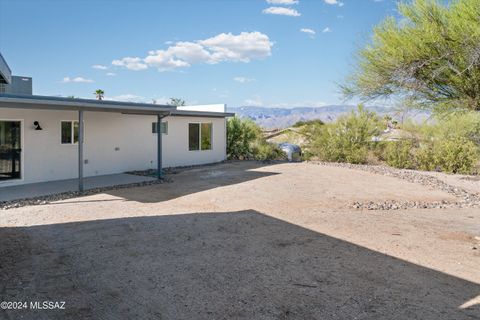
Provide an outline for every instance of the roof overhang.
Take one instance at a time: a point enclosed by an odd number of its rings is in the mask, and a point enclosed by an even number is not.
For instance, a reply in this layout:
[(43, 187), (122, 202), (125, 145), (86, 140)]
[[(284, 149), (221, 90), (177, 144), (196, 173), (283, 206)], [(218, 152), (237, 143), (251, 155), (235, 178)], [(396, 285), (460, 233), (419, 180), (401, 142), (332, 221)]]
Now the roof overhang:
[(136, 103), (122, 102), (103, 100), (80, 99), (74, 98), (54, 97), (30, 95), (20, 95), (0, 94), (0, 108), (30, 109), (68, 111), (78, 111), (109, 112), (131, 114), (154, 115), (166, 115), (175, 110), (175, 106)]
[(235, 113), (202, 111), (182, 110), (177, 110), (175, 106), (140, 103), (121, 102), (117, 101), (103, 100), (83, 99), (59, 97), (28, 95), (22, 95), (0, 94), (0, 108), (28, 109), (41, 110), (76, 111), (111, 112), (136, 115), (158, 115), (188, 117), (196, 117), (223, 118), (235, 116)]
[(196, 111), (184, 110), (183, 110), (175, 110), (171, 112), (171, 116), (184, 117), (206, 117), (210, 118), (214, 117), (215, 118), (219, 118), (234, 117), (236, 113), (220, 112)]

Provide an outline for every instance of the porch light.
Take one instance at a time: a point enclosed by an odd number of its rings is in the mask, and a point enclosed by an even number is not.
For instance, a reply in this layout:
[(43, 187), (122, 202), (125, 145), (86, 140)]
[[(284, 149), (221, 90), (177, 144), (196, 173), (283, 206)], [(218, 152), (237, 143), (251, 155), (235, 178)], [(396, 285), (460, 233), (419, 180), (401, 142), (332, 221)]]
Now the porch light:
[(43, 130), (38, 121), (34, 121), (33, 123), (35, 130)]

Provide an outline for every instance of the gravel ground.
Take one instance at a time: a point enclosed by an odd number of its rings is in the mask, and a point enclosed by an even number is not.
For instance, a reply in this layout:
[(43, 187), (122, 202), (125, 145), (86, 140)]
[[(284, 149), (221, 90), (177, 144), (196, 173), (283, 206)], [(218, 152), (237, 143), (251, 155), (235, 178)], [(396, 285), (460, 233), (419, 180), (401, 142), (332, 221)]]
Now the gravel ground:
[(179, 171), (170, 183), (112, 190), (86, 196), (0, 211), (0, 301), (66, 301), (66, 310), (0, 310), (0, 319), (288, 319), (420, 319), (424, 320), (453, 319), (478, 319), (480, 314), (480, 212), (477, 208), (409, 209), (395, 211), (354, 209), (351, 203), (381, 203), (394, 199), (400, 202), (456, 202), (456, 195), (435, 187), (358, 169), (305, 163), (262, 164), (255, 162), (235, 162)]
[(364, 202), (356, 202), (351, 206), (357, 209), (380, 210), (395, 210), (413, 208), (429, 209), (446, 208), (480, 208), (480, 182), (477, 176), (462, 176), (463, 180), (474, 182), (470, 184), (476, 185), (476, 193), (474, 187), (466, 188), (456, 185), (449, 184), (446, 180), (452, 183), (459, 184), (458, 180), (454, 180), (446, 174), (437, 173), (434, 176), (432, 173), (413, 170), (398, 169), (386, 166), (360, 165), (342, 163), (310, 162), (314, 164), (360, 170), (382, 175), (394, 177), (446, 192), (456, 197), (458, 201), (444, 201), (446, 200), (432, 202), (416, 201), (398, 201), (394, 199), (382, 202), (376, 202), (372, 201)]

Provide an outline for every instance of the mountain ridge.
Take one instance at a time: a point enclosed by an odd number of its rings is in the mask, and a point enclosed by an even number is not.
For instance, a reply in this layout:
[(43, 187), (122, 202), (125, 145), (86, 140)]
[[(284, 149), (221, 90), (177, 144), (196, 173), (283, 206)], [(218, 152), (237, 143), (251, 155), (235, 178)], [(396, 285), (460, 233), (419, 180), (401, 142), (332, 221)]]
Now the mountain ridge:
[[(329, 105), (320, 107), (303, 107), (285, 108), (260, 106), (246, 106), (227, 108), (228, 112), (235, 112), (239, 117), (251, 119), (259, 125), (265, 128), (285, 128), (290, 126), (299, 121), (305, 121), (319, 119), (325, 122), (329, 122), (333, 121), (342, 115), (357, 109), (356, 105)], [(426, 112), (420, 110), (415, 113), (404, 113), (392, 107), (380, 106), (366, 106), (365, 109), (375, 112), (381, 116), (389, 115), (395, 118), (407, 117), (416, 120), (424, 120), (430, 115)]]

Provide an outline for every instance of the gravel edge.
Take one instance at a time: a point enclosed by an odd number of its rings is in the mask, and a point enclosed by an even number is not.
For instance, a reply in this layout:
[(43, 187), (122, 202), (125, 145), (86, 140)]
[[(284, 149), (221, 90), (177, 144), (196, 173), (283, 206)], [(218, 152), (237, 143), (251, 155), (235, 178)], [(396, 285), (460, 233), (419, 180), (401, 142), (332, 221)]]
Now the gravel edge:
[(164, 179), (139, 182), (135, 183), (124, 184), (106, 187), (103, 187), (86, 190), (82, 192), (78, 191), (71, 191), (48, 195), (30, 198), (20, 199), (9, 201), (0, 201), (0, 210), (5, 210), (27, 206), (38, 205), (43, 205), (48, 204), (52, 202), (70, 199), (82, 196), (86, 196), (100, 193), (108, 191), (130, 188), (147, 186), (166, 183), (170, 183), (172, 181), (168, 179)]
[(459, 201), (438, 201), (434, 202), (412, 201), (405, 201), (389, 200), (381, 202), (376, 202), (372, 201), (362, 202), (357, 201), (349, 206), (355, 209), (378, 210), (391, 210), (410, 209), (415, 208), (419, 209), (458, 208), (480, 208), (480, 193), (473, 193), (459, 187), (453, 186), (437, 178), (430, 175), (424, 174), (420, 171), (401, 169), (378, 165), (363, 165), (343, 163), (335, 163), (315, 161), (310, 161), (311, 164), (334, 167), (338, 167), (365, 171), (380, 175), (393, 177), (408, 181), (408, 182), (420, 184), (427, 187), (438, 190), (443, 191), (456, 197)]

